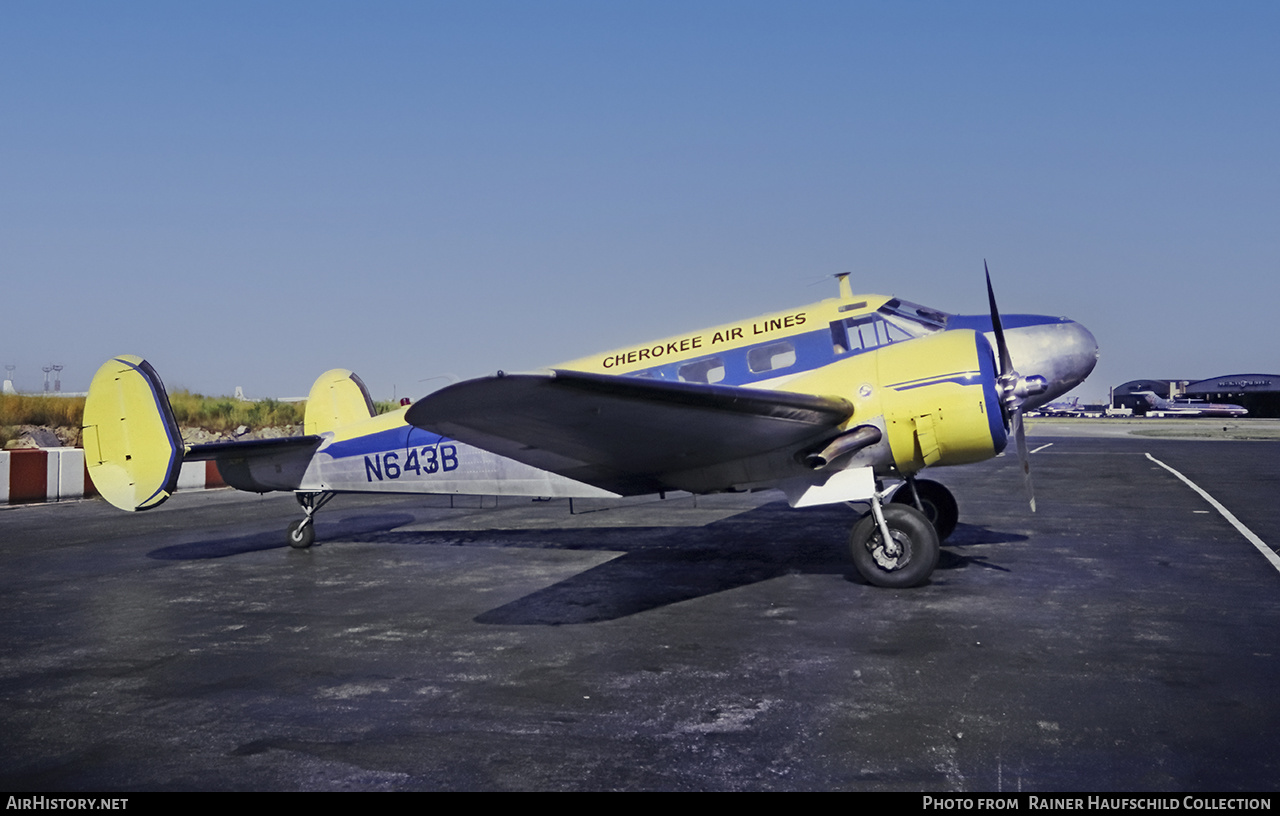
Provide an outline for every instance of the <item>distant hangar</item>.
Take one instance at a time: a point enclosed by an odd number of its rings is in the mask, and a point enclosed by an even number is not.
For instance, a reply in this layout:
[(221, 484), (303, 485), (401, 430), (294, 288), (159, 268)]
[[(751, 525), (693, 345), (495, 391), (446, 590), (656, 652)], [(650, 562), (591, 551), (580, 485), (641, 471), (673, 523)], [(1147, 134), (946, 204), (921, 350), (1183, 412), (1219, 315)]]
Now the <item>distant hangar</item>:
[(1113, 389), (1112, 408), (1132, 408), (1137, 413), (1145, 413), (1147, 406), (1145, 400), (1136, 394), (1149, 391), (1166, 398), (1203, 400), (1207, 402), (1236, 404), (1248, 409), (1250, 417), (1280, 417), (1280, 374), (1234, 374), (1197, 381), (1162, 379), (1141, 379), (1128, 382)]

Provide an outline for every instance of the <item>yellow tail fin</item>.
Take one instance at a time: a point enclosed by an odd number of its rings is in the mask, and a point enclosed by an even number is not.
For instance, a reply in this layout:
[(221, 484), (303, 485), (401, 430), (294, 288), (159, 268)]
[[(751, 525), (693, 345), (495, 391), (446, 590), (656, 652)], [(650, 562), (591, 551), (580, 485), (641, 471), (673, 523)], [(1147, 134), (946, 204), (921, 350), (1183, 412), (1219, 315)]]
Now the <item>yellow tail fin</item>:
[(346, 369), (332, 369), (321, 375), (314, 384), (309, 394), (304, 416), (304, 434), (317, 435), (375, 416), (376, 410), (365, 386), (358, 376)]
[(150, 509), (164, 502), (175, 491), (182, 459), (183, 444), (162, 382), (150, 364), (138, 356), (123, 355), (110, 360), (101, 367), (92, 380), (83, 415), (83, 440), (86, 464), (93, 482), (102, 496), (116, 507), (130, 511)]

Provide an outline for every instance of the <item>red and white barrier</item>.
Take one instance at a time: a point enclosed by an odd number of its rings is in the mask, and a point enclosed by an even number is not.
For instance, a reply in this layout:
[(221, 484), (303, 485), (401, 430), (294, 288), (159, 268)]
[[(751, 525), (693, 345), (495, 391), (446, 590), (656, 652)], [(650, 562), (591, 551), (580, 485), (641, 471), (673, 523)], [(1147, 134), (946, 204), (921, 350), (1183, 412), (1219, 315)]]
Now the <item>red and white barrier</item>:
[[(41, 448), (0, 451), (0, 504), (9, 504), (77, 499), (98, 495), (86, 468), (83, 449), (64, 448)], [(206, 489), (225, 486), (214, 461), (183, 462), (177, 485), (178, 490)]]
[(83, 449), (75, 448), (44, 448), (40, 449), (20, 449), (0, 452), (0, 503), (36, 502), (78, 498), (96, 494), (85, 470)]
[(177, 490), (207, 489), (227, 486), (219, 474), (215, 461), (204, 461), (184, 462), (181, 467), (177, 486)]

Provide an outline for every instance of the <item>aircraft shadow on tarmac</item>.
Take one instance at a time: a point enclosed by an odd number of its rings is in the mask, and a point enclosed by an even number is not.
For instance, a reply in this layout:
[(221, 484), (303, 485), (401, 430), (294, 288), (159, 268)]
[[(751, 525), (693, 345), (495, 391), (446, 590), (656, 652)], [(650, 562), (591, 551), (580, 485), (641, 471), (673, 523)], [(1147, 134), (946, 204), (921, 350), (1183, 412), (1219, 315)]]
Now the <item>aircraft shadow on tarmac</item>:
[[(409, 531), (396, 529), (415, 522), (415, 516), (403, 512), (344, 516), (318, 523), (319, 543), (359, 542), (392, 545), (464, 546), (482, 540), (485, 546), (620, 552), (620, 556), (476, 617), (478, 623), (505, 625), (560, 625), (606, 621), (794, 573), (842, 574), (849, 582), (862, 584), (846, 553), (848, 531), (856, 517), (846, 507), (828, 506), (795, 511), (782, 502), (774, 502), (700, 526), (603, 526), (570, 528)], [(148, 557), (163, 560), (198, 560), (222, 558), (258, 551), (288, 548), (279, 529), (249, 535), (209, 539), (162, 547), (148, 553)], [(952, 571), (972, 566), (1007, 571), (984, 556), (969, 556), (962, 551), (969, 546), (1023, 541), (1026, 537), (961, 523), (942, 549), (937, 570)]]
[(986, 555), (967, 555), (959, 548), (984, 544), (1004, 544), (1025, 541), (1027, 536), (1019, 534), (1006, 533), (960, 522), (957, 526), (940, 551), (938, 569), (947, 570), (961, 569), (972, 566), (1006, 572), (1011, 572), (1008, 568), (991, 563)]
[[(857, 517), (845, 507), (829, 506), (797, 511), (778, 501), (701, 526), (681, 527), (601, 527), (566, 529), (532, 529), (368, 532), (353, 539), (359, 541), (391, 544), (464, 546), (480, 539), (488, 546), (621, 552), (620, 556), (475, 617), (477, 623), (504, 625), (567, 625), (611, 620), (794, 573), (842, 574), (849, 582), (862, 584), (845, 550), (849, 529)], [(955, 570), (975, 566), (1000, 570), (1007, 568), (989, 563), (986, 556), (968, 556), (956, 550), (975, 545), (1024, 541), (1026, 537), (961, 523), (943, 549), (938, 570)]]
[[(280, 529), (274, 528), (269, 531), (242, 536), (196, 541), (159, 548), (148, 553), (148, 557), (160, 560), (197, 560), (223, 558), (250, 552), (288, 547), (285, 537)], [(327, 521), (319, 528), (328, 540), (348, 540), (371, 533), (391, 530), (414, 521), (414, 516), (403, 513), (385, 513), (345, 517), (337, 521)]]

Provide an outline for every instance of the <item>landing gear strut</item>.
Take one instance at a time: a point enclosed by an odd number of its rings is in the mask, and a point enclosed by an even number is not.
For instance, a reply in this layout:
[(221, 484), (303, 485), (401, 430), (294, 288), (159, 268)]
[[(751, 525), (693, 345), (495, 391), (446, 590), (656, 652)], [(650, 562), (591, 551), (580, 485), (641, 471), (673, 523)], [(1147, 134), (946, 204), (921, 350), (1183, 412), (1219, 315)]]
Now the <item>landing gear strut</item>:
[(958, 508), (955, 498), (945, 486), (935, 481), (908, 477), (905, 484), (896, 491), (890, 501), (895, 504), (904, 504), (912, 506), (921, 511), (934, 527), (939, 541), (945, 541), (955, 529), (958, 519)]
[(871, 511), (854, 526), (850, 536), (850, 547), (855, 566), (862, 577), (873, 585), (892, 588), (914, 587), (926, 582), (937, 564), (939, 556), (939, 535), (924, 514), (910, 505), (899, 503), (884, 504), (878, 493), (871, 500)]
[(298, 491), (294, 494), (305, 514), (304, 518), (290, 524), (287, 533), (287, 539), (290, 546), (297, 549), (304, 549), (310, 547), (315, 541), (314, 514), (332, 499), (335, 494), (327, 491), (309, 492)]

